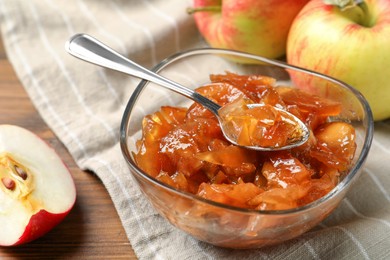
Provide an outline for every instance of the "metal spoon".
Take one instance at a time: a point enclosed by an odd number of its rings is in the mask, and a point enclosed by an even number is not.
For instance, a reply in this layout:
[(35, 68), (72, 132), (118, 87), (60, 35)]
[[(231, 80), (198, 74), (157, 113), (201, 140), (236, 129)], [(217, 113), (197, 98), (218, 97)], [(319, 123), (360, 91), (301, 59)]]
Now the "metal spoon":
[[(275, 107), (278, 110), (286, 115), (287, 117), (292, 118), (296, 121), (302, 134), (302, 138), (298, 138), (292, 142), (284, 146), (272, 147), (250, 146), (238, 144), (235, 136), (225, 129), (223, 120), (219, 114), (219, 109), (222, 107), (209, 99), (192, 90), (153, 72), (128, 59), (92, 37), (84, 34), (76, 34), (68, 40), (65, 47), (66, 51), (72, 55), (78, 58), (100, 66), (122, 72), (138, 78), (147, 80), (176, 92), (185, 96), (202, 105), (214, 114), (218, 118), (223, 133), (227, 140), (235, 145), (244, 147), (249, 149), (263, 151), (272, 151), (289, 149), (301, 145), (306, 142), (309, 136), (309, 131), (306, 125), (300, 120), (292, 114), (282, 109)], [(248, 108), (253, 108), (257, 106), (264, 106), (261, 104), (251, 104)]]

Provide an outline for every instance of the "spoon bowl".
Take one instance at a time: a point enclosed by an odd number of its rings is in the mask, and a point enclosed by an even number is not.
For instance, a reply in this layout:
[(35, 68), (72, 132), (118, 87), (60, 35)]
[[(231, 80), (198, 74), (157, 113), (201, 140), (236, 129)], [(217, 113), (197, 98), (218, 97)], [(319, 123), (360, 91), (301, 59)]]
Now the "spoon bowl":
[[(84, 34), (76, 34), (67, 42), (65, 47), (68, 53), (82, 60), (104, 67), (114, 70), (119, 71), (132, 76), (150, 81), (185, 96), (202, 105), (214, 114), (218, 120), (223, 133), (226, 139), (233, 144), (250, 149), (260, 151), (273, 151), (289, 149), (299, 146), (306, 142), (309, 137), (309, 131), (307, 127), (299, 118), (285, 110), (280, 108), (274, 107), (281, 117), (290, 118), (295, 125), (300, 137), (291, 139), (292, 141), (282, 145), (274, 146), (244, 145), (238, 142), (236, 135), (232, 134), (225, 126), (226, 122), (220, 115), (221, 106), (191, 89), (186, 87), (171, 80), (155, 73), (128, 59), (91, 36)], [(251, 109), (265, 105), (261, 104), (250, 104), (247, 108)]]

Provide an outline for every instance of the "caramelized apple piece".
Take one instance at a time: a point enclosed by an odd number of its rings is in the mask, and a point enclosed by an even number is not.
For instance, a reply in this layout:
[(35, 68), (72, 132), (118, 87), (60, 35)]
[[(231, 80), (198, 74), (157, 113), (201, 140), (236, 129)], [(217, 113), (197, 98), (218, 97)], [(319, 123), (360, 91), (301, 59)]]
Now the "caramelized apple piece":
[(293, 185), (285, 188), (274, 188), (266, 191), (252, 198), (248, 203), (249, 205), (254, 206), (258, 210), (282, 210), (294, 208), (299, 206), (299, 200), (305, 196), (309, 190), (309, 186)]
[(206, 151), (211, 140), (217, 138), (222, 138), (221, 130), (218, 124), (215, 120), (202, 118), (199, 118), (194, 121), (182, 124), (174, 128), (170, 131), (162, 138), (158, 148), (160, 154), (166, 154), (175, 167), (176, 171), (181, 172), (188, 176), (190, 176), (197, 172), (202, 166), (202, 161), (194, 156), (199, 152)]
[(308, 193), (298, 201), (298, 205), (301, 206), (305, 205), (314, 201), (324, 196), (330, 192), (337, 184), (339, 180), (339, 172), (335, 169), (324, 167), (322, 168), (326, 168), (322, 172), (322, 177), (318, 179), (313, 178), (310, 182), (310, 186), (306, 186), (310, 189), (306, 192)]
[(245, 208), (251, 207), (248, 203), (251, 199), (262, 192), (262, 190), (252, 183), (225, 184), (211, 184), (203, 183), (199, 188), (198, 195), (203, 198), (228, 205)]
[(152, 176), (157, 176), (161, 170), (169, 170), (165, 168), (170, 168), (168, 164), (164, 163), (166, 161), (165, 156), (159, 153), (159, 141), (174, 127), (174, 123), (179, 124), (184, 121), (185, 114), (185, 110), (181, 108), (166, 107), (162, 107), (161, 110), (153, 114), (145, 116), (142, 122), (142, 139), (137, 142), (138, 153), (134, 153), (134, 158), (138, 166), (143, 170)]
[(167, 172), (163, 172), (163, 170), (157, 177), (156, 175), (156, 179), (173, 187), (179, 190), (186, 191), (188, 192), (189, 190), (189, 186), (188, 182), (186, 178), (183, 173), (178, 172), (174, 174), (171, 177)]
[[(279, 94), (281, 98), (286, 105), (289, 109), (289, 111), (293, 113), (297, 116), (313, 129), (324, 123), (329, 116), (334, 116), (338, 115), (341, 111), (341, 105), (338, 103), (318, 96), (312, 95), (301, 90), (287, 87), (277, 87), (276, 90)], [(299, 111), (299, 115), (293, 112), (294, 108)]]
[(224, 171), (224, 173), (228, 175), (241, 176), (251, 174), (256, 171), (256, 156), (254, 152), (249, 150), (231, 145), (217, 150), (204, 152), (196, 154), (196, 158), (200, 160), (208, 162), (215, 165), (220, 165)]
[(286, 152), (280, 152), (278, 153), (271, 153), (268, 159), (264, 163), (262, 168), (262, 172), (263, 176), (267, 179), (267, 185), (269, 188), (276, 187), (285, 188), (292, 185), (297, 185), (308, 182), (312, 176), (312, 172), (297, 159), (293, 157), (290, 153)]
[(279, 105), (283, 106), (283, 102), (278, 94), (273, 87), (277, 81), (274, 78), (265, 76), (257, 75), (240, 75), (228, 72), (224, 75), (217, 74), (215, 75), (210, 75), (211, 81), (216, 83), (221, 82), (227, 83), (238, 88), (245, 93), (245, 95), (256, 103), (262, 103), (272, 105), (272, 106)]
[(315, 135), (317, 139), (317, 144), (310, 153), (312, 156), (328, 166), (343, 171), (347, 170), (354, 156), (356, 148), (355, 138), (356, 138), (355, 130), (350, 124), (342, 122), (332, 122), (323, 125), (315, 131)]
[(240, 98), (229, 104), (224, 106), (219, 110), (219, 114), (222, 118), (225, 131), (234, 140), (239, 144), (245, 146), (276, 147), (282, 147), (298, 141), (302, 139), (303, 132), (298, 122), (290, 115), (278, 110), (274, 107), (269, 105), (263, 105), (252, 108), (248, 108), (247, 104), (253, 104), (250, 100)]

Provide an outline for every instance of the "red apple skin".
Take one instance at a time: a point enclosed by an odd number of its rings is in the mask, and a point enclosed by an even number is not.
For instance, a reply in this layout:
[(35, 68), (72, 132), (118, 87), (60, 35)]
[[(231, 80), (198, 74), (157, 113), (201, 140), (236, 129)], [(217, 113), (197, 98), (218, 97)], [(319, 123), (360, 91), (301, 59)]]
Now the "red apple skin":
[(15, 244), (8, 246), (14, 246), (24, 244), (32, 241), (44, 235), (56, 226), (67, 216), (71, 209), (71, 207), (68, 211), (60, 214), (56, 214), (50, 213), (44, 210), (41, 210), (31, 217), (29, 223), (26, 227), (25, 231), (23, 234)]
[(278, 58), (285, 55), (287, 37), (290, 26), (294, 18), (302, 8), (309, 0), (222, 0), (194, 0), (194, 8), (208, 7), (213, 6), (221, 6), (221, 11), (198, 11), (194, 13), (194, 16), (198, 29), (210, 46), (217, 48), (221, 48), (230, 49), (247, 52), (269, 58)]
[[(323, 0), (312, 0), (302, 9), (293, 22), (289, 33), (287, 47), (287, 59), (288, 63), (328, 75), (345, 82), (360, 91), (365, 97), (370, 105), (375, 121), (390, 118), (390, 108), (388, 104), (390, 100), (390, 78), (387, 72), (390, 65), (390, 0), (365, 0), (371, 16), (369, 26), (363, 26), (358, 23), (359, 12), (350, 10), (346, 12), (340, 11), (339, 7), (325, 4)], [(317, 82), (297, 82), (296, 85), (305, 84), (309, 87), (315, 88)]]

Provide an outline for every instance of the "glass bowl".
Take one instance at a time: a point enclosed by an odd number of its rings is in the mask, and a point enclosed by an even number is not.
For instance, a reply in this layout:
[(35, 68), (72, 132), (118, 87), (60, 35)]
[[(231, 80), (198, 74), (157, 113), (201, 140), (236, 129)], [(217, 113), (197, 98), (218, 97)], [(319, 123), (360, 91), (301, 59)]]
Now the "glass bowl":
[(257, 248), (280, 243), (298, 236), (314, 227), (331, 213), (345, 196), (353, 183), (361, 173), (363, 165), (370, 148), (373, 134), (373, 118), (368, 104), (359, 92), (346, 84), (332, 78), (317, 73), (292, 66), (281, 62), (243, 53), (228, 50), (204, 48), (192, 50), (176, 54), (161, 62), (152, 70), (187, 87), (194, 89), (208, 82), (210, 74), (222, 74), (227, 71), (242, 74), (260, 74), (276, 78), (279, 85), (287, 85), (303, 89), (313, 94), (340, 102), (343, 107), (340, 116), (331, 119), (349, 122), (355, 127), (357, 148), (350, 170), (334, 189), (322, 198), (304, 206), (294, 209), (271, 211), (253, 210), (233, 207), (203, 199), (195, 195), (177, 190), (155, 179), (140, 169), (134, 161), (133, 154), (136, 150), (136, 140), (140, 139), (142, 120), (144, 116), (159, 110), (162, 105), (183, 106), (192, 103), (187, 98), (147, 81), (141, 81), (130, 98), (123, 116), (120, 132), (120, 142), (122, 151), (131, 173), (142, 191), (155, 209), (173, 225), (200, 240), (218, 246), (232, 248)]

